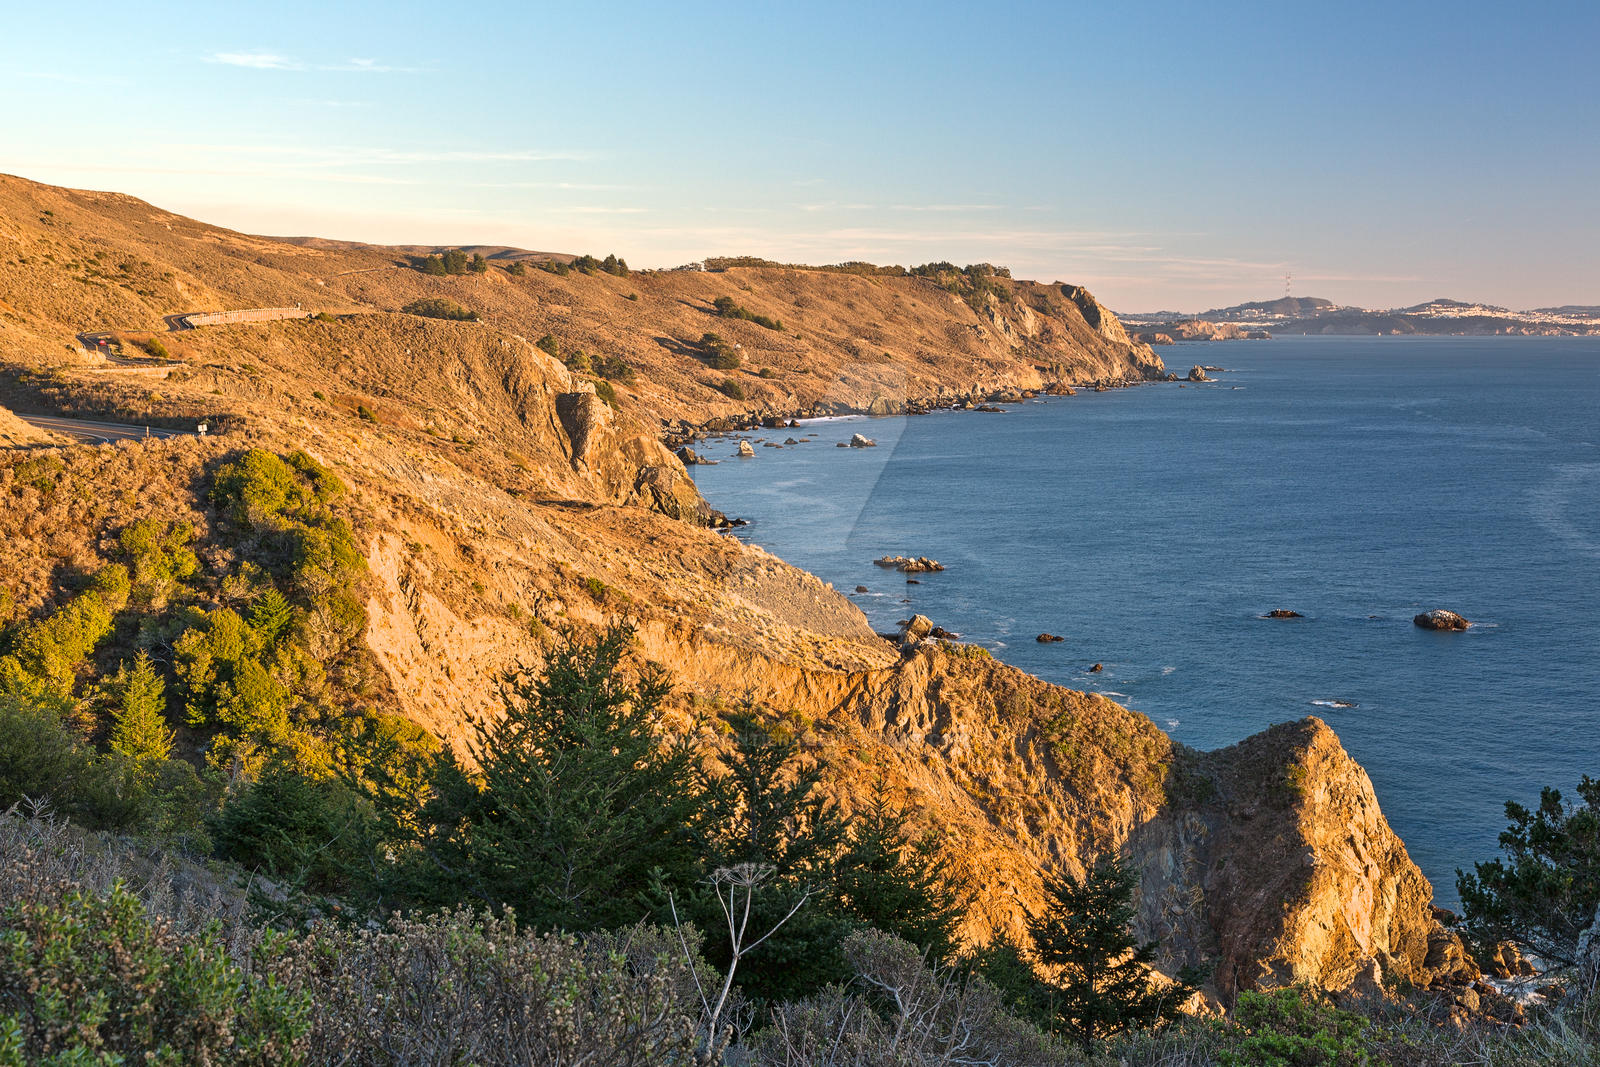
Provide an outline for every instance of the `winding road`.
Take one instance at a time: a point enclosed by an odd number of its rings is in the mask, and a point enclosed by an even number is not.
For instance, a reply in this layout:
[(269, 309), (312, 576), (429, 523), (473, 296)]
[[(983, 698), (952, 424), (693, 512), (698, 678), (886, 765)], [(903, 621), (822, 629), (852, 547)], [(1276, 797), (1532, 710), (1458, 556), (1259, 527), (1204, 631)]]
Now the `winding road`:
[(196, 435), (196, 431), (184, 431), (145, 426), (73, 419), (56, 416), (12, 412), (21, 420), (40, 429), (71, 435), (92, 444), (108, 444), (120, 440), (159, 439)]

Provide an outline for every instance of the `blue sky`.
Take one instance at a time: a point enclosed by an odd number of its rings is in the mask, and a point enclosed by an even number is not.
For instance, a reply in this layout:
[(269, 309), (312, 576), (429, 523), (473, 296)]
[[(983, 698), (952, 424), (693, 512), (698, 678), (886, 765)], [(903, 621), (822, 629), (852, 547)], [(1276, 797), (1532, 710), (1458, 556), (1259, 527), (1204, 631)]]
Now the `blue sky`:
[(184, 214), (262, 234), (308, 234), (391, 243), (491, 243), (623, 255), (634, 266), (665, 266), (720, 253), (805, 261), (988, 261), (1009, 265), (1018, 276), (1081, 282), (1119, 310), (1194, 309), (1282, 294), (1288, 272), (1296, 294), (1387, 307), (1443, 295), (1520, 306), (1600, 301), (1600, 4), (1215, 4), (910, 4), (175, 3), (51, 5), (0, 0), (8, 105), (0, 118), (0, 169), (50, 183), (127, 191)]

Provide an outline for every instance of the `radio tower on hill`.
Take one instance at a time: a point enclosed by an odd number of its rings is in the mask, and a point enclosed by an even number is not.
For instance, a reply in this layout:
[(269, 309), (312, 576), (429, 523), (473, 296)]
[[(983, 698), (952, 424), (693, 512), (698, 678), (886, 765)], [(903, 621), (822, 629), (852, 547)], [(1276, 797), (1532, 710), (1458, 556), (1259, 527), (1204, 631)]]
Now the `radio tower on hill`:
[(1284, 277), (1285, 283), (1285, 298), (1289, 298), (1291, 295), (1291, 291), (1292, 273), (1286, 272)]

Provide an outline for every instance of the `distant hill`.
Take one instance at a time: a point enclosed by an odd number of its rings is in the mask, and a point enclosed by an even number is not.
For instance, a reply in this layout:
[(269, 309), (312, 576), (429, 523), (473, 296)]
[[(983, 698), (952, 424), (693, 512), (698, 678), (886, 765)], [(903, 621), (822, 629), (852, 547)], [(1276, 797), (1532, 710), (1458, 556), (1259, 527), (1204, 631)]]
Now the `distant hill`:
[(1308, 297), (1283, 297), (1207, 310), (1197, 316), (1174, 312), (1120, 315), (1121, 320), (1141, 338), (1165, 334), (1176, 340), (1201, 339), (1191, 330), (1181, 335), (1173, 330), (1184, 323), (1202, 322), (1213, 339), (1229, 336), (1229, 327), (1293, 335), (1600, 335), (1600, 306), (1572, 305), (1516, 311), (1497, 306), (1442, 297), (1404, 308), (1379, 310), (1337, 305), (1328, 299)]
[(1287, 317), (1305, 316), (1336, 307), (1332, 301), (1320, 298), (1286, 296), (1272, 300), (1247, 303), (1202, 312), (1198, 317), (1209, 320), (1230, 320), (1252, 315), (1263, 315)]

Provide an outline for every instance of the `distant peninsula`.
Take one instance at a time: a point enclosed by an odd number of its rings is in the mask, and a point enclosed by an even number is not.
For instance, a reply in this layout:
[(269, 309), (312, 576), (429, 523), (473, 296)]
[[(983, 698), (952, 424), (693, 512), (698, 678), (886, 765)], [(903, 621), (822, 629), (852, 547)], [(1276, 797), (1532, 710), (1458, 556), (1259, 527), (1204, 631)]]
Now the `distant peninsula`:
[(1600, 334), (1600, 305), (1569, 305), (1518, 311), (1496, 306), (1442, 298), (1409, 307), (1379, 310), (1340, 305), (1322, 298), (1287, 296), (1272, 300), (1252, 302), (1190, 314), (1167, 311), (1118, 315), (1131, 336), (1146, 343), (1161, 344), (1181, 341), (1262, 338), (1275, 334), (1302, 335), (1332, 335), (1579, 336)]

